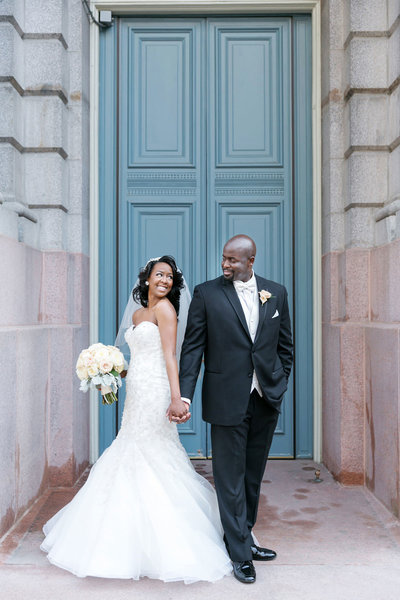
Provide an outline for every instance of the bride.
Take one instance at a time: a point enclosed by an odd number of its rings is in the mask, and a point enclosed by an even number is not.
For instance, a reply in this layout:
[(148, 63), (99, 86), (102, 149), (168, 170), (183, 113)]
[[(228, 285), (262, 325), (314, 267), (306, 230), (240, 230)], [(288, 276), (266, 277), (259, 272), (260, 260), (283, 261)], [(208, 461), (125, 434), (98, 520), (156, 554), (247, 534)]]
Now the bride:
[(176, 355), (177, 322), (183, 278), (172, 257), (164, 256), (157, 259), (151, 259), (140, 272), (138, 285), (133, 289), (133, 299), (139, 300), (142, 306), (135, 311), (124, 335), (132, 356), (126, 377), (126, 398), (121, 428), (116, 438), (92, 467), (88, 480), (72, 501), (51, 518), (44, 527), (45, 538), (40, 548), (47, 552), (50, 562), (80, 577), (89, 576), (138, 579), (144, 576), (165, 581), (216, 581), (231, 572), (231, 563), (224, 544), (216, 496), (213, 487), (195, 471), (180, 441), (172, 413), (180, 415), (180, 423), (189, 418), (188, 405), (181, 400)]

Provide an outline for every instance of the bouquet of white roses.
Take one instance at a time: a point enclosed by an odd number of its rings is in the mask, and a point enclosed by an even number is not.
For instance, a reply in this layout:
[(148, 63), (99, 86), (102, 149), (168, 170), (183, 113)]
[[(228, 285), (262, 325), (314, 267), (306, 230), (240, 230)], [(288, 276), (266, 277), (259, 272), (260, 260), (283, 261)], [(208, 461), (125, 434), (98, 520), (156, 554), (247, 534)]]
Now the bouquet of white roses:
[(125, 363), (123, 355), (117, 347), (113, 346), (106, 346), (101, 343), (96, 343), (81, 352), (76, 365), (76, 372), (78, 377), (81, 381), (80, 390), (84, 392), (95, 388), (100, 390), (103, 398), (103, 404), (111, 404), (117, 400), (116, 391), (122, 384), (120, 373), (124, 370)]

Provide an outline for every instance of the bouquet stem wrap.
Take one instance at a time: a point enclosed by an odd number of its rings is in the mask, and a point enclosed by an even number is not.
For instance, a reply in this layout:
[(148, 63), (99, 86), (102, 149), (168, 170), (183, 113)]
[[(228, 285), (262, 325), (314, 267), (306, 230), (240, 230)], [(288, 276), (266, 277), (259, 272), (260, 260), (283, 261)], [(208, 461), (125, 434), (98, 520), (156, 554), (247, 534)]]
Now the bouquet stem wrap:
[(117, 401), (117, 397), (110, 386), (109, 386), (102, 384), (100, 389), (102, 397), (102, 403), (105, 404), (109, 405), (113, 404), (113, 402)]

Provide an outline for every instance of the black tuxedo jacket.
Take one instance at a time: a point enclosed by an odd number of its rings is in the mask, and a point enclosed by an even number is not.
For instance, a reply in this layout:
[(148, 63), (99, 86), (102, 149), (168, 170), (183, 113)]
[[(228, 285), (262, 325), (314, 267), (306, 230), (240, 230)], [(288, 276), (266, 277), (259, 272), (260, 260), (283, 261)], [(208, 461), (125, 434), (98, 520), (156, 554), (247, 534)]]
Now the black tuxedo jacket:
[(282, 397), (286, 389), (293, 361), (291, 327), (286, 290), (281, 284), (256, 276), (258, 291), (265, 290), (271, 292), (272, 296), (266, 303), (259, 305), (259, 323), (255, 339), (253, 344), (250, 336), (241, 304), (232, 282), (225, 280), (223, 276), (196, 286), (190, 307), (185, 337), (182, 348), (180, 363), (180, 387), (182, 396), (192, 399), (203, 356), (204, 354), (205, 370), (202, 389), (203, 419), (209, 423), (221, 425), (238, 425), (243, 419), (247, 410), (254, 368), (264, 397), (271, 406), (279, 411)]

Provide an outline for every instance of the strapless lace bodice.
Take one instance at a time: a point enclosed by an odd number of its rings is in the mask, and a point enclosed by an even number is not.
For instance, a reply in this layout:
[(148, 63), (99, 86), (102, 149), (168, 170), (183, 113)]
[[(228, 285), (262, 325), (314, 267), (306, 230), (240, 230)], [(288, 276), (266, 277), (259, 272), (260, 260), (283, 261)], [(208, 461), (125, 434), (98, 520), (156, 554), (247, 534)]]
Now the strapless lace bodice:
[(136, 326), (132, 326), (128, 328), (125, 334), (125, 338), (129, 346), (131, 353), (131, 364), (133, 365), (140, 361), (147, 363), (150, 361), (157, 361), (161, 366), (161, 362), (165, 366), (159, 330), (158, 326), (154, 323), (150, 321), (143, 321)]
[(135, 327), (128, 328), (125, 337), (131, 352), (131, 358), (128, 370), (127, 379), (128, 388), (132, 382), (153, 386), (153, 374), (157, 379), (161, 377), (163, 381), (168, 382), (159, 329), (157, 325), (149, 321), (143, 321)]
[(158, 430), (163, 429), (163, 434), (178, 441), (176, 426), (166, 418), (166, 411), (170, 402), (170, 389), (158, 326), (149, 321), (143, 321), (135, 327), (129, 328), (125, 334), (131, 353), (131, 358), (126, 379), (126, 397), (121, 429), (121, 435), (130, 434), (151, 439)]

